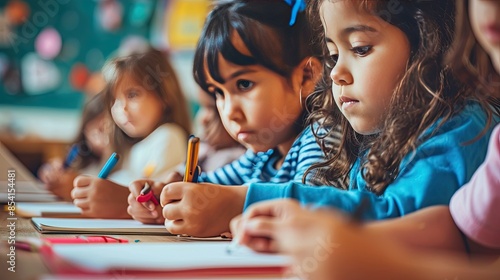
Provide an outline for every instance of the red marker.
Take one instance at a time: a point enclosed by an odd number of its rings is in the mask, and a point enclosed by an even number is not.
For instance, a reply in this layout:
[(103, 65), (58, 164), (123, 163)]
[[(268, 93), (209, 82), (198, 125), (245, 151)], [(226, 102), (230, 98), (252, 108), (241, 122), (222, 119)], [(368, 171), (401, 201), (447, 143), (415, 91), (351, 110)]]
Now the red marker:
[(139, 196), (136, 199), (136, 201), (142, 203), (146, 202), (151, 201), (155, 204), (153, 205), (159, 205), (159, 203), (155, 196), (154, 195), (152, 190), (149, 184), (146, 182), (144, 187), (141, 191)]
[(61, 244), (73, 244), (96, 243), (126, 243), (130, 242), (126, 239), (117, 238), (110, 236), (75, 236), (77, 237), (63, 238), (31, 238), (21, 239), (16, 242), (15, 246), (20, 249), (28, 251), (36, 251), (44, 245)]

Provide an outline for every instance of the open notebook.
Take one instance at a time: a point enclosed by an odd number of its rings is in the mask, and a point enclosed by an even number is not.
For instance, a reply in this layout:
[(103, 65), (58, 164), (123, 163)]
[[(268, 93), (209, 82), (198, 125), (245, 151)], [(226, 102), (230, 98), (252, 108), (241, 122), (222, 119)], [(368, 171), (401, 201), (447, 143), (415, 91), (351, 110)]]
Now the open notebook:
[(66, 218), (32, 218), (32, 222), (35, 228), (42, 233), (64, 233), (87, 234), (138, 234), (171, 235), (166, 229), (164, 225), (146, 225), (131, 219), (88, 219)]
[(73, 217), (81, 217), (81, 209), (77, 207), (71, 202), (64, 202), (42, 203), (38, 203), (20, 202), (16, 204), (16, 214), (21, 217), (64, 217), (68, 218)]
[(197, 276), (267, 274), (281, 274), (291, 263), (291, 259), (283, 255), (264, 254), (256, 253), (244, 247), (230, 254), (226, 250), (229, 243), (211, 242), (182, 242), (180, 243), (138, 243), (116, 244), (70, 244), (46, 246), (41, 249), (43, 259), (52, 272), (64, 274), (83, 274), (125, 276), (158, 276), (162, 275), (166, 277)]

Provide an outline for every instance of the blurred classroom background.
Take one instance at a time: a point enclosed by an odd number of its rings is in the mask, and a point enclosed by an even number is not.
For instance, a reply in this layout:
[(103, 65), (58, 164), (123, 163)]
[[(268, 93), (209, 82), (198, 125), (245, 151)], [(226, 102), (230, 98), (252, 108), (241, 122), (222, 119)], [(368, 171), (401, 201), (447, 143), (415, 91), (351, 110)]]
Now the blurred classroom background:
[(184, 91), (190, 103), (193, 116), (197, 108), (195, 97), (198, 90), (192, 78), (192, 64), (195, 45), (210, 5), (210, 0), (1, 0), (0, 5), (0, 141), (12, 152), (34, 173), (42, 163), (53, 157), (63, 157), (78, 130), (82, 106), (86, 99), (103, 89), (103, 80), (99, 70), (109, 57), (148, 45), (168, 52)]

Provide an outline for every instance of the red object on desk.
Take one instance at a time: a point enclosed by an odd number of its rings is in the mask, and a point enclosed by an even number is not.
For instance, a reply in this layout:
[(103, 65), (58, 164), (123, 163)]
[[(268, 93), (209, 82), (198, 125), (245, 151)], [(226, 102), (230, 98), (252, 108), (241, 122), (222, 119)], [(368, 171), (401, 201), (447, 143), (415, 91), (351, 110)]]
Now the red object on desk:
[(111, 236), (74, 236), (76, 237), (62, 238), (20, 238), (15, 244), (16, 248), (23, 250), (30, 251), (38, 251), (41, 247), (45, 246), (49, 246), (53, 244), (73, 244), (96, 243), (128, 243), (127, 239), (116, 238)]
[(51, 243), (52, 244), (67, 244), (88, 243), (128, 243), (128, 239), (122, 239), (109, 236), (78, 236), (74, 238), (43, 238), (43, 240)]
[(143, 203), (148, 201), (152, 201), (154, 204), (155, 205), (159, 205), (159, 203), (155, 196), (154, 195), (152, 190), (148, 183), (146, 183), (144, 188), (142, 189), (140, 194), (136, 199), (137, 202)]

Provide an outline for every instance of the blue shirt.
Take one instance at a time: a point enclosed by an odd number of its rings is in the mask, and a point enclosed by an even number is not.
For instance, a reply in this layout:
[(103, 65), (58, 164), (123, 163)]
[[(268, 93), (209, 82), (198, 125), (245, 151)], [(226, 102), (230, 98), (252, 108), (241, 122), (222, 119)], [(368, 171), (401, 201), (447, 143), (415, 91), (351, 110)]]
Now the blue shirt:
[[(293, 143), (291, 148), (285, 157), (282, 165), (278, 171), (275, 167), (276, 162), (282, 157), (277, 149), (271, 149), (266, 152), (261, 152), (255, 153), (249, 150), (237, 160), (212, 172), (202, 174), (198, 181), (224, 185), (240, 185), (261, 182), (277, 183), (290, 182), (301, 182), (305, 172), (314, 162), (324, 161), (324, 154), (316, 141), (314, 136), (309, 126), (302, 131), (302, 132)], [(310, 183), (310, 173), (306, 179), (306, 184)]]
[[(361, 159), (357, 160), (351, 170), (348, 191), (329, 186), (313, 187), (294, 182), (279, 184), (254, 183), (249, 186), (245, 203), (245, 208), (255, 202), (269, 199), (284, 198), (293, 198), (298, 200), (303, 204), (312, 204), (317, 207), (328, 206), (337, 208), (347, 212), (353, 212), (363, 199), (368, 199), (370, 207), (365, 208), (363, 219), (382, 219), (401, 216), (428, 206), (442, 204), (448, 204), (455, 191), (469, 181), (475, 171), (484, 160), (486, 154), (488, 142), (493, 126), (479, 139), (469, 144), (463, 144), (473, 139), (482, 132), (486, 125), (486, 114), (477, 103), (470, 103), (459, 113), (440, 126), (437, 130), (412, 153), (406, 156), (401, 163), (399, 176), (388, 186), (383, 194), (379, 196), (369, 191), (360, 169)], [(435, 123), (427, 133), (431, 132), (436, 126)]]

